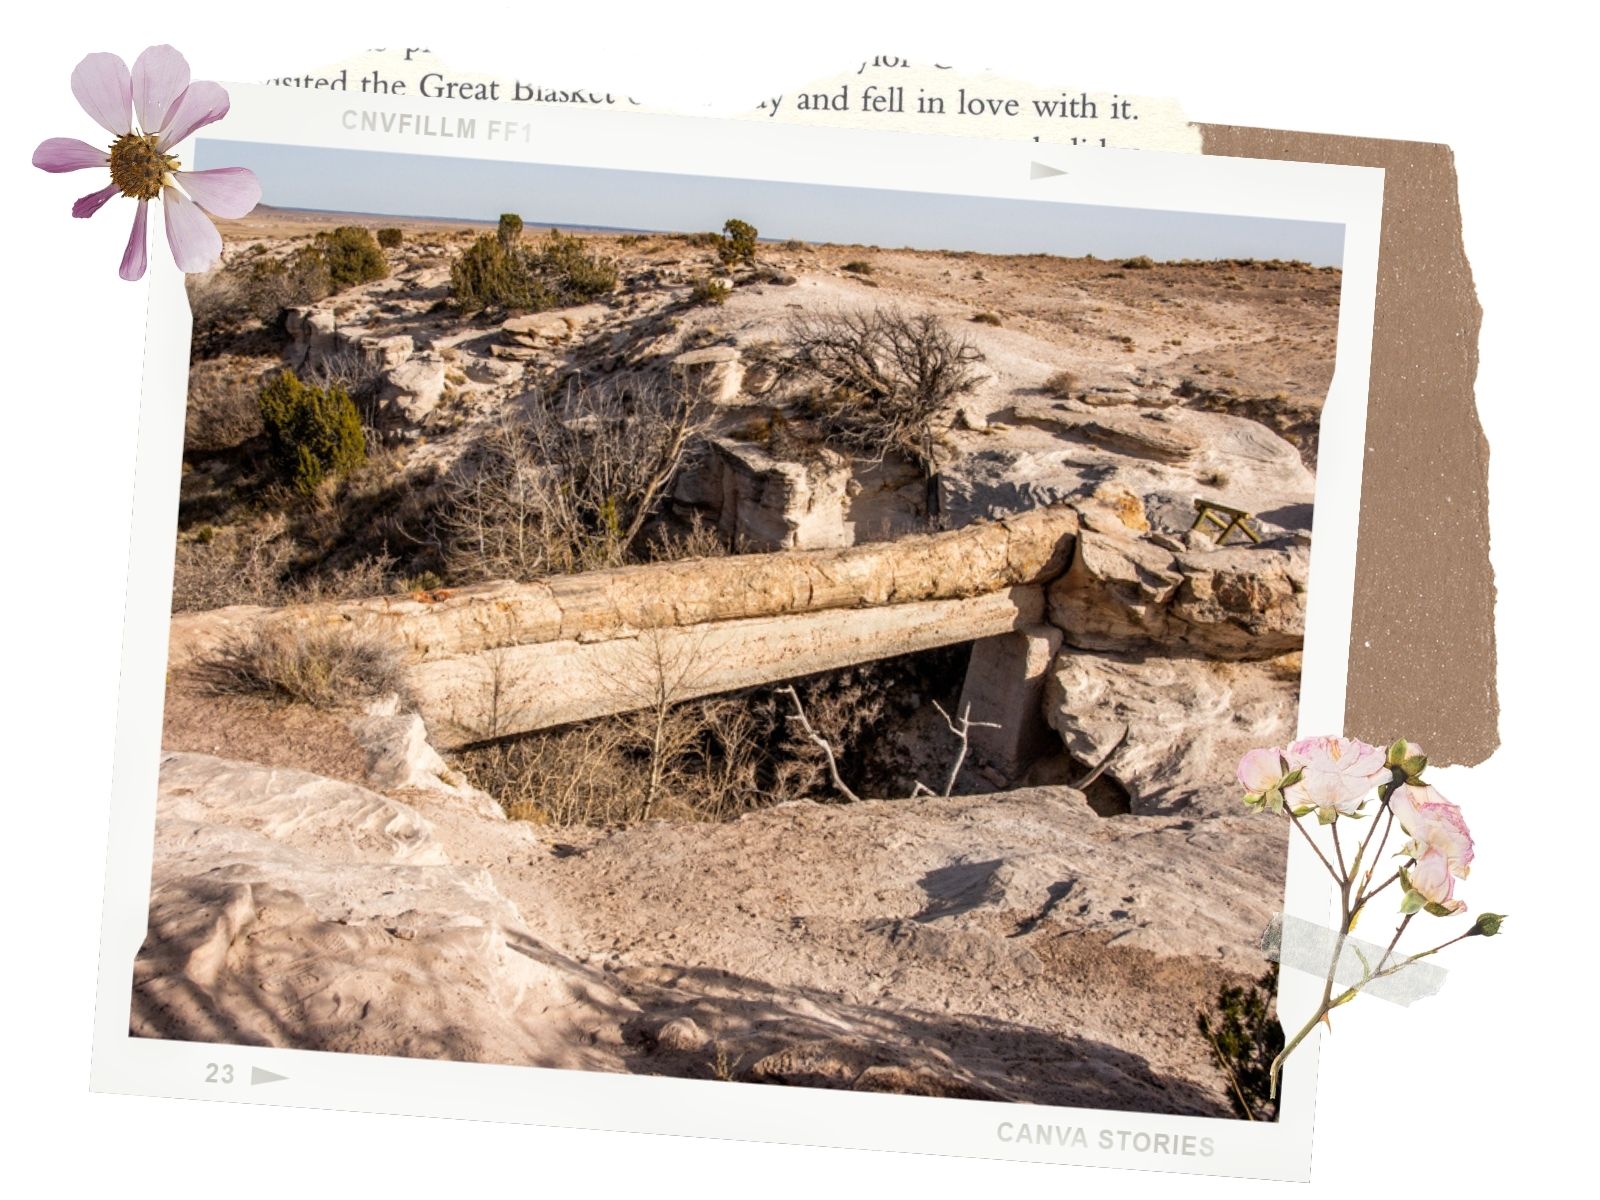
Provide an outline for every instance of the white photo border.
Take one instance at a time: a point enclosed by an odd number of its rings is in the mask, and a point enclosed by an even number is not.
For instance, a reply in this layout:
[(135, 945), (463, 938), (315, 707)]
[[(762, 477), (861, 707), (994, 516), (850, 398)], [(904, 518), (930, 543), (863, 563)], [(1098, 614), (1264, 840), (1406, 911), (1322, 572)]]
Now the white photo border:
[[(182, 278), (162, 252), (152, 258), (91, 1084), (96, 1091), (981, 1157), (1291, 1180), (1308, 1179), (1319, 1037), (1310, 1038), (1287, 1063), (1279, 1119), (1274, 1123), (894, 1095), (137, 1038), (129, 1034), (132, 965), (146, 932), (191, 323)], [(234, 141), (544, 163), (989, 198), (1296, 219), (1342, 224), (1345, 231), (1336, 367), (1323, 410), (1315, 491), (1315, 530), (1298, 726), (1302, 736), (1342, 731), (1380, 239), (1383, 171), (1371, 168), (1134, 151), (1064, 149), (1050, 145), (598, 110), (584, 112), (510, 104), (473, 104), (478, 119), (528, 124), (528, 140), (500, 144), (348, 129), (350, 110), (455, 116), (448, 102), (233, 85), (233, 109), (219, 132)], [(1331, 923), (1337, 896), (1308, 847), (1291, 843), (1285, 911), (1306, 920)], [(1321, 983), (1289, 970), (1280, 978), (1279, 1008), (1286, 1026), (1297, 1027), (1314, 1006)], [(232, 1064), (231, 1083), (207, 1082), (211, 1063)], [(285, 1077), (267, 1089), (250, 1085), (252, 1069)], [(1033, 179), (1037, 161), (1067, 172)]]

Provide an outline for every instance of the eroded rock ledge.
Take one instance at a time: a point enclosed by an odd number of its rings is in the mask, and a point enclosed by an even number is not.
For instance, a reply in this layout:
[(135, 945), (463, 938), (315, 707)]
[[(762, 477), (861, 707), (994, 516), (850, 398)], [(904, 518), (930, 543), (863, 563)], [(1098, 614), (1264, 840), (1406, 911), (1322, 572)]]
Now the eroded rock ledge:
[(149, 934), (137, 957), (131, 1023), (136, 1035), (459, 1060), (674, 1075), (1225, 1116), (1228, 1106), (1191, 1016), (1223, 983), (1259, 970), (1253, 935), (1271, 913), (1271, 890), (1252, 886), (1277, 854), (1262, 826), (1240, 815), (1200, 826), (1174, 817), (1097, 818), (1070, 788), (1028, 789), (997, 797), (778, 806), (720, 826), (652, 824), (610, 832), (569, 830), (557, 855), (529, 825), (487, 818), (449, 792), (416, 791), (403, 800), (316, 776), (189, 754), (168, 754), (162, 764)]

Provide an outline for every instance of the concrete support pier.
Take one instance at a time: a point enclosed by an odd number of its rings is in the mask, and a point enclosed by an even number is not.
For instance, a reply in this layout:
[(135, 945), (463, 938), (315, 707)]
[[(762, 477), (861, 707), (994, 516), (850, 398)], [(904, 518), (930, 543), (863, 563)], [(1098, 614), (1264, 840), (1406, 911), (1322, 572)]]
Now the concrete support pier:
[(974, 728), (969, 734), (969, 749), (975, 760), (1000, 772), (1009, 780), (1017, 779), (1035, 759), (1061, 747), (1060, 738), (1048, 727), (1043, 714), (1043, 698), (1048, 670), (1062, 642), (1062, 633), (1052, 625), (1037, 623), (974, 642), (956, 716), (970, 705), (970, 720), (999, 723), (1000, 729)]

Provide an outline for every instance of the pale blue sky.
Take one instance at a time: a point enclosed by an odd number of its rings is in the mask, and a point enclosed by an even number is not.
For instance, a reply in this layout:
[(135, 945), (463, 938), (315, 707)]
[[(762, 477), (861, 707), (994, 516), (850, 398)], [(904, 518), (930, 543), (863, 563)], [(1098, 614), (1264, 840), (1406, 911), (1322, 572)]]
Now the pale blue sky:
[(1343, 225), (1316, 222), (903, 192), (873, 189), (238, 142), (201, 138), (196, 147), (197, 167), (246, 166), (255, 171), (264, 186), (263, 203), (278, 207), (380, 215), (493, 221), (501, 212), (518, 212), (528, 224), (681, 232), (716, 229), (735, 215), (757, 226), (763, 238), (1005, 253), (1120, 258), (1146, 254), (1156, 259), (1281, 258), (1335, 266), (1342, 264)]

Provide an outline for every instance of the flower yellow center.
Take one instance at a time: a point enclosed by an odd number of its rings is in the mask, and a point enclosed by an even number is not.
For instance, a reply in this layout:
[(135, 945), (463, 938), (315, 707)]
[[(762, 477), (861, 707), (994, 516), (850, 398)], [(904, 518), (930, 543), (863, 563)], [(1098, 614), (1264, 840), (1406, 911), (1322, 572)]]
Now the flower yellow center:
[(110, 147), (109, 164), (111, 179), (124, 196), (143, 200), (155, 199), (160, 194), (165, 176), (179, 167), (178, 159), (157, 149), (158, 135), (129, 132), (119, 137)]

